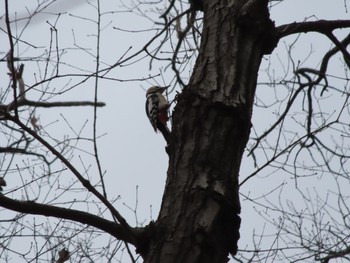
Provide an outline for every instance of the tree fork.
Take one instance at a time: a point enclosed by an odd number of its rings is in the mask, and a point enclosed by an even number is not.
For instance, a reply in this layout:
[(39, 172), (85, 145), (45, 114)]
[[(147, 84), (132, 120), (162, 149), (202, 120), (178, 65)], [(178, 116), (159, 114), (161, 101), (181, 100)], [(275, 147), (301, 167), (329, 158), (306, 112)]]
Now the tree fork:
[(212, 262), (227, 262), (229, 253), (236, 254), (240, 223), (240, 210), (238, 176), (243, 152), (248, 140), (251, 126), (250, 122), (255, 93), (258, 71), (263, 54), (271, 52), (276, 45), (274, 25), (270, 19), (267, 7), (268, 1), (252, 0), (221, 1), (217, 0), (203, 1), (204, 23), (200, 50), (190, 82), (179, 97), (173, 115), (172, 138), (169, 145), (169, 166), (167, 180), (159, 217), (155, 223), (154, 234), (150, 238), (148, 246), (143, 255), (146, 262)]

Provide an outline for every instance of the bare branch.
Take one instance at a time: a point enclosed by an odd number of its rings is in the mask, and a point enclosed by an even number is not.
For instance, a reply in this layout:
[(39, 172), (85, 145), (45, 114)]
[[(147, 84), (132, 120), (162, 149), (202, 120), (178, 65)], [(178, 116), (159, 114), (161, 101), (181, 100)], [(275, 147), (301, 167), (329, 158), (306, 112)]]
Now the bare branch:
[(5, 153), (18, 154), (31, 155), (36, 156), (44, 160), (45, 163), (49, 165), (50, 163), (44, 155), (33, 152), (27, 150), (22, 148), (6, 147), (0, 147), (0, 153)]
[(350, 20), (335, 20), (331, 21), (327, 20), (318, 20), (320, 21), (304, 22), (298, 22), (300, 23), (295, 22), (290, 24), (282, 25), (277, 27), (278, 37), (281, 38), (288, 36), (288, 35), (300, 33), (315, 32), (326, 34), (333, 31), (333, 30), (342, 28), (346, 28), (350, 27)]
[(342, 52), (344, 59), (350, 70), (350, 55), (348, 51), (347, 52), (346, 47), (349, 44), (350, 40), (350, 34), (341, 42), (336, 38), (332, 32), (329, 32), (327, 35), (332, 42), (336, 45), (336, 48)]
[(83, 177), (78, 171), (67, 159), (45, 140), (40, 136), (36, 132), (29, 128), (18, 119), (14, 117), (6, 112), (4, 112), (4, 116), (9, 120), (15, 123), (26, 132), (32, 136), (38, 141), (42, 144), (52, 153), (66, 165), (69, 170), (73, 173), (86, 189), (95, 195), (111, 212), (119, 222), (125, 229), (126, 231), (132, 232), (131, 228), (126, 221), (121, 215), (105, 197), (92, 186), (90, 182)]
[(11, 76), (12, 80), (12, 85), (14, 102), (15, 108), (14, 106), (15, 112), (15, 116), (18, 117), (17, 104), (17, 92), (16, 90), (17, 82), (14, 63), (14, 45), (12, 37), (10, 22), (9, 17), (8, 0), (5, 0), (5, 17), (7, 30), (7, 34), (9, 39), (10, 46), (10, 50), (7, 56), (7, 61)]
[(106, 104), (103, 102), (96, 102), (96, 103), (92, 101), (64, 101), (52, 102), (48, 102), (36, 101), (28, 100), (23, 97), (23, 99), (17, 101), (17, 105), (13, 102), (8, 105), (0, 105), (0, 110), (9, 112), (13, 110), (17, 107), (17, 108), (25, 106), (32, 106), (38, 108), (43, 108), (62, 107), (78, 107), (85, 106), (104, 107)]
[[(301, 83), (299, 79), (300, 86), (290, 97), (285, 109), (281, 115), (275, 123), (260, 136), (256, 139), (256, 143), (249, 152), (249, 156), (257, 148), (262, 139), (274, 130), (285, 118), (294, 102), (298, 96), (301, 91), (306, 87), (308, 87), (308, 93), (309, 103), (311, 100), (310, 94), (312, 86), (313, 88), (323, 80), (327, 83), (320, 93), (322, 97), (323, 92), (327, 89), (328, 85), (326, 74), (327, 69), (330, 58), (336, 54), (341, 48), (350, 44), (350, 34), (340, 42), (336, 39), (340, 43), (327, 52), (324, 56), (319, 70), (312, 69), (308, 68), (301, 68), (296, 71), (295, 74), (299, 74), (303, 76), (308, 79), (308, 83)], [(311, 119), (312, 112), (309, 112), (308, 126), (308, 133), (311, 134), (310, 127), (311, 123)], [(317, 79), (313, 80), (305, 73), (312, 73), (318, 75)], [(309, 107), (309, 110), (312, 110), (312, 107)], [(346, 52), (346, 50), (342, 53)]]
[[(77, 222), (84, 224), (90, 225), (106, 232), (110, 234), (118, 239), (134, 244), (136, 243), (136, 239), (129, 233), (137, 230), (129, 228), (127, 231), (124, 227), (117, 223), (110, 221), (89, 213), (77, 210), (36, 203), (33, 201), (22, 201), (14, 200), (5, 196), (0, 194), (0, 206), (1, 206), (10, 210), (15, 211), (22, 213), (34, 214), (39, 215), (60, 218), (71, 220)], [(141, 228), (138, 229), (140, 232)]]
[(93, 125), (93, 140), (94, 154), (97, 166), (103, 193), (104, 197), (107, 198), (107, 194), (104, 181), (101, 162), (99, 157), (97, 143), (97, 114), (98, 92), (99, 80), (98, 75), (99, 77), (100, 59), (100, 51), (101, 29), (101, 10), (100, 1), (97, 1), (97, 26), (98, 27), (97, 34), (97, 40), (96, 47), (97, 45), (96, 54), (96, 66), (95, 70), (96, 76), (95, 74), (94, 103)]
[(68, 107), (85, 106), (104, 107), (106, 104), (104, 102), (84, 101), (75, 101), (55, 102), (45, 102), (26, 100), (24, 100), (19, 103), (19, 106), (30, 106), (47, 108), (54, 107)]

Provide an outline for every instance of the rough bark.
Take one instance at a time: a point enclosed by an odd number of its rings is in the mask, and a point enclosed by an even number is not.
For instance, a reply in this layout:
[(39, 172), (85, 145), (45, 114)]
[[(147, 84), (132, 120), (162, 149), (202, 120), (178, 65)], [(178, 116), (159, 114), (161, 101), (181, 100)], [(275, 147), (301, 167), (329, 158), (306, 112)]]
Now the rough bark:
[(239, 236), (240, 212), (238, 178), (242, 155), (248, 139), (251, 126), (250, 122), (259, 66), (263, 55), (274, 47), (273, 34), (274, 25), (269, 19), (267, 1), (257, 0), (250, 1), (242, 0), (230, 1), (208, 0), (203, 2), (204, 24), (199, 55), (189, 85), (183, 90), (173, 114), (173, 128), (168, 149), (170, 159), (167, 180), (159, 217), (154, 225), (150, 241), (141, 252), (146, 262), (192, 262), (227, 262), (229, 253), (236, 254)]

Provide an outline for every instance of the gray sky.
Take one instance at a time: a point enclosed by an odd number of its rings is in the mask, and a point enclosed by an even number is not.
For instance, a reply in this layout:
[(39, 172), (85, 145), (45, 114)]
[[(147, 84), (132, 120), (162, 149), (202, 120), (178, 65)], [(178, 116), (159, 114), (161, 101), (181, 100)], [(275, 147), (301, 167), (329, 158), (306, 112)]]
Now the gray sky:
[[(134, 225), (134, 214), (123, 205), (123, 201), (130, 206), (134, 206), (137, 184), (139, 188), (138, 218), (140, 222), (150, 219), (150, 205), (152, 205), (152, 218), (156, 219), (162, 196), (166, 175), (168, 159), (164, 150), (165, 142), (160, 134), (155, 134), (144, 112), (145, 88), (155, 83), (155, 79), (148, 82), (136, 81), (129, 82), (107, 81), (100, 81), (99, 92), (99, 100), (107, 103), (106, 107), (98, 110), (98, 133), (103, 135), (99, 141), (99, 151), (102, 162), (102, 169), (106, 171), (105, 180), (110, 199), (119, 195), (123, 198), (115, 206)], [(62, 58), (63, 65), (59, 68), (61, 73), (81, 72), (79, 68), (93, 73), (95, 62), (88, 52), (94, 52), (96, 38), (91, 35), (96, 33), (96, 25), (86, 20), (78, 19), (77, 16), (94, 19), (97, 15), (95, 9), (84, 1), (59, 0), (47, 9), (47, 13), (64, 13), (56, 23), (59, 36), (59, 47), (68, 51)], [(103, 18), (101, 42), (101, 59), (104, 63), (113, 64), (131, 47), (130, 55), (136, 52), (154, 35), (154, 31), (135, 34), (112, 29), (113, 26), (128, 30), (142, 30), (154, 27), (147, 18), (129, 13), (116, 13)], [(277, 25), (298, 21), (324, 19), (348, 19), (350, 14), (345, 12), (344, 0), (286, 0), (272, 8), (271, 16)], [(92, 136), (92, 109), (88, 108), (70, 109), (37, 110), (36, 114), (40, 117), (40, 124), (59, 141), (67, 131), (74, 136), (62, 116), (78, 131), (88, 119), (88, 125), (83, 131), (83, 136)], [(47, 47), (50, 40), (50, 27), (48, 23), (54, 24), (56, 20), (56, 15), (49, 14), (36, 17), (20, 38), (40, 48), (29, 48), (23, 43), (16, 52), (26, 57), (40, 55)], [(167, 85), (174, 76), (170, 69), (164, 71), (164, 65), (156, 62), (153, 69), (149, 71), (148, 60), (126, 67), (114, 68), (107, 77), (125, 80), (146, 78), (151, 74), (163, 73)], [(303, 44), (294, 50), (295, 59), (303, 61), (311, 49), (313, 55), (305, 64), (312, 66), (316, 66), (320, 59), (318, 54), (329, 49), (332, 44), (323, 36), (311, 34), (300, 38)], [(255, 227), (256, 233), (261, 233), (264, 223), (262, 218), (257, 217), (252, 204), (242, 199), (242, 217), (241, 238), (239, 244), (241, 248), (252, 248), (252, 234)], [(248, 182), (242, 188), (242, 194), (258, 197), (284, 182), (293, 190), (293, 183), (289, 183), (288, 175), (276, 174), (266, 177), (272, 170), (268, 170), (259, 177)], [(93, 79), (52, 100), (93, 100)], [(92, 151), (91, 145), (82, 142), (72, 158), (80, 172), (94, 160), (84, 151)], [(282, 40), (270, 58), (277, 75), (283, 75), (283, 68), (278, 60), (286, 58), (285, 43), (296, 37), (293, 36)], [(254, 111), (253, 124), (256, 129), (261, 131), (265, 129), (268, 122), (272, 123), (275, 117), (271, 112)], [(32, 62), (26, 62), (24, 78), (28, 86), (36, 82), (34, 75), (43, 74), (43, 68)], [(11, 5), (12, 14), (16, 11), (19, 17), (26, 16), (25, 6), (20, 6), (24, 1), (12, 0)], [(241, 178), (246, 176), (255, 169), (250, 159), (245, 159), (242, 165)], [(103, 11), (119, 10), (120, 5), (113, 1), (100, 1)], [(262, 65), (258, 81), (267, 81), (264, 72), (268, 62), (267, 56)], [(94, 165), (88, 172), (92, 182), (98, 182)], [(68, 82), (57, 81), (50, 84), (52, 88), (58, 90)], [(3, 62), (0, 66), (1, 79), (6, 79), (6, 70)], [(27, 96), (32, 99), (39, 97), (39, 92), (31, 91)], [(28, 1), (28, 10), (32, 10), (37, 1)], [(0, 37), (1, 43), (7, 43), (6, 36), (1, 32)], [(80, 46), (87, 49), (73, 51), (68, 48)], [(62, 178), (60, 183), (65, 184), (71, 180), (67, 174), (67, 178)], [(267, 226), (265, 232), (273, 234), (275, 229)], [(0, 54), (5, 54), (8, 46), (2, 45)], [(8, 179), (9, 188), (15, 188), (14, 181)], [(338, 37), (349, 32), (344, 30), (336, 33)], [(14, 35), (25, 24), (19, 23), (17, 31), (13, 29)], [(329, 181), (324, 181), (320, 188), (324, 189)], [(313, 186), (315, 181), (309, 181), (304, 184)], [(81, 79), (72, 79), (71, 85)], [(258, 90), (258, 94), (262, 95), (265, 91)], [(3, 17), (0, 24), (4, 28)], [(162, 82), (162, 78), (157, 78), (157, 82)], [(80, 155), (84, 162), (84, 166), (80, 160)], [(0, 10), (3, 14), (3, 3)], [(286, 199), (293, 198), (287, 195)], [(1, 88), (7, 87), (3, 84)]]

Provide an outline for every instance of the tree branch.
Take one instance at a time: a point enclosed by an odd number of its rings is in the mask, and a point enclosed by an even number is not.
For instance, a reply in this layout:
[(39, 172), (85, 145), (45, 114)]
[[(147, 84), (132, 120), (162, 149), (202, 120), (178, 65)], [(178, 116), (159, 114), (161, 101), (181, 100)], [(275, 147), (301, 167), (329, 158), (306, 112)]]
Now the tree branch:
[(336, 38), (332, 32), (329, 32), (327, 35), (331, 41), (335, 44), (336, 48), (342, 52), (344, 59), (350, 70), (350, 55), (346, 48), (350, 41), (350, 34), (341, 42)]
[(44, 155), (33, 152), (27, 150), (22, 148), (6, 147), (1, 147), (0, 145), (0, 153), (5, 153), (18, 154), (31, 155), (36, 156), (43, 159), (46, 164), (49, 165), (50, 163)]
[(22, 96), (18, 101), (17, 99), (17, 103), (11, 102), (10, 104), (6, 105), (0, 105), (0, 110), (3, 111), (9, 112), (17, 108), (25, 106), (32, 106), (38, 108), (42, 108), (63, 107), (74, 107), (87, 106), (104, 107), (106, 104), (102, 102), (84, 101), (69, 101), (61, 102), (63, 101), (51, 102), (36, 101), (28, 100)]
[(278, 38), (280, 39), (289, 35), (300, 33), (315, 32), (321, 33), (323, 34), (327, 34), (331, 32), (336, 29), (345, 28), (346, 28), (350, 27), (350, 20), (335, 20), (331, 21), (327, 20), (318, 20), (320, 21), (304, 22), (300, 22), (298, 23), (296, 22), (284, 25), (279, 26), (276, 28), (278, 33)]
[(17, 85), (15, 69), (14, 64), (14, 45), (12, 37), (10, 22), (9, 17), (8, 0), (5, 0), (5, 18), (7, 30), (7, 34), (9, 39), (10, 49), (9, 54), (8, 52), (7, 58), (8, 68), (9, 68), (12, 80), (12, 87), (13, 91), (14, 103), (15, 116), (18, 117), (17, 102), (17, 93), (16, 89)]
[(25, 99), (26, 100), (20, 101), (18, 106), (31, 106), (47, 108), (54, 107), (64, 107), (83, 106), (89, 106), (104, 107), (106, 104), (104, 102), (84, 101), (76, 101), (56, 102), (49, 102), (33, 101)]
[[(295, 74), (299, 74), (303, 76), (308, 79), (308, 83), (303, 83), (299, 80), (300, 87), (291, 95), (289, 100), (284, 111), (276, 122), (267, 130), (260, 136), (256, 138), (256, 142), (249, 152), (248, 156), (251, 155), (258, 146), (263, 138), (264, 138), (274, 130), (285, 118), (294, 102), (299, 94), (305, 87), (309, 87), (309, 91), (310, 93), (310, 88), (315, 86), (320, 83), (323, 78), (326, 84), (323, 88), (320, 94), (321, 94), (321, 97), (328, 86), (328, 82), (326, 77), (326, 73), (329, 61), (337, 52), (342, 51), (345, 61), (350, 68), (350, 62), (348, 65), (348, 61), (350, 61), (350, 56), (346, 50), (346, 46), (350, 44), (350, 34), (346, 37), (340, 42), (335, 38), (333, 34), (330, 33), (326, 35), (337, 45), (324, 55), (323, 59), (319, 70), (308, 68), (300, 68), (296, 70)], [(306, 73), (312, 73), (319, 76), (315, 80), (311, 80)], [(311, 120), (311, 115), (309, 115), (309, 125)], [(308, 127), (308, 135), (310, 133), (309, 126)]]
[(65, 164), (70, 171), (71, 171), (87, 190), (94, 194), (111, 212), (115, 218), (119, 221), (120, 224), (132, 237), (133, 233), (132, 229), (127, 222), (122, 216), (106, 198), (91, 184), (89, 180), (86, 180), (72, 164), (60, 153), (51, 145), (34, 131), (21, 122), (19, 119), (9, 114), (8, 112), (4, 111), (3, 113), (5, 118), (15, 123), (22, 129), (33, 137), (48, 149), (52, 153)]
[[(0, 194), (0, 206), (1, 206), (10, 210), (22, 213), (39, 215), (60, 218), (66, 219), (85, 224), (92, 226), (106, 232), (110, 234), (116, 238), (135, 245), (136, 241), (133, 235), (130, 235), (130, 229), (126, 230), (124, 227), (119, 224), (97, 216), (89, 213), (77, 210), (36, 203), (33, 201), (20, 201), (12, 199)], [(137, 232), (143, 230), (136, 227), (133, 231)]]
[(338, 258), (342, 258), (350, 254), (350, 247), (346, 247), (344, 250), (336, 251), (330, 251), (328, 255), (326, 257), (322, 258), (321, 259), (321, 263), (328, 263), (330, 260)]

